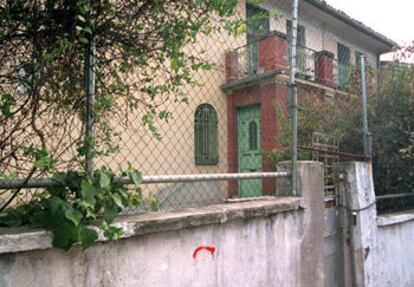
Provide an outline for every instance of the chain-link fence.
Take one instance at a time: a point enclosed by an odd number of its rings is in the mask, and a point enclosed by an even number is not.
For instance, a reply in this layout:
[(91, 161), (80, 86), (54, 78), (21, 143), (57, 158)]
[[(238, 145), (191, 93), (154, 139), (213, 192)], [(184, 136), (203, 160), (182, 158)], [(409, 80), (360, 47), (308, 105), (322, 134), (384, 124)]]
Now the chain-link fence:
[[(130, 163), (150, 179), (143, 187), (144, 195), (157, 200), (157, 206), (166, 209), (222, 202), (230, 198), (248, 198), (275, 194), (276, 178), (281, 175), (274, 173), (277, 162), (292, 159), (291, 103), (289, 77), (291, 59), (292, 19), (292, 0), (281, 0), (252, 4), (240, 0), (231, 19), (253, 20), (239, 24), (232, 33), (223, 28), (199, 35), (184, 48), (185, 59), (193, 62), (192, 69), (171, 75), (171, 70), (179, 70), (180, 63), (170, 59), (157, 66), (148, 65), (146, 69), (140, 69), (140, 62), (128, 73), (105, 73), (99, 70), (101, 64), (118, 55), (116, 51), (105, 48), (105, 43), (97, 41), (97, 86), (113, 82), (112, 92), (120, 82), (125, 88), (118, 93), (134, 101), (112, 100), (107, 90), (101, 90), (97, 96), (108, 100), (99, 102), (98, 110), (104, 110), (105, 105), (112, 105), (111, 113), (99, 119), (95, 137), (102, 139), (95, 162), (97, 168), (105, 166), (115, 170), (127, 168)], [(315, 17), (315, 13), (324, 13), (305, 1), (299, 5), (299, 24), (297, 30), (297, 61), (296, 82), (298, 98), (298, 135), (299, 159), (311, 159), (325, 161), (326, 194), (333, 195), (334, 177), (333, 166), (337, 161), (353, 159), (367, 160), (364, 148), (360, 55), (366, 55), (368, 96), (376, 95), (377, 79), (376, 75), (377, 57), (363, 42), (353, 41), (348, 29), (339, 29)], [(57, 113), (45, 106), (38, 126), (46, 132), (39, 139), (46, 138), (45, 146), (58, 162), (51, 171), (66, 171), (84, 166), (78, 153), (86, 148), (77, 140), (84, 134), (84, 115)], [(14, 161), (20, 155), (14, 155), (1, 162), (1, 173), (22, 177), (31, 172), (18, 167)], [(13, 145), (30, 146), (30, 138), (22, 124), (22, 132), (13, 136)], [(26, 76), (22, 75), (6, 85), (13, 91)], [(41, 151), (22, 149), (28, 158), (36, 157)], [(26, 190), (20, 192), (24, 200), (32, 199), (33, 193)], [(6, 201), (14, 191), (0, 192), (0, 198)], [(236, 174), (253, 174), (251, 179), (239, 179)], [(34, 177), (49, 175), (36, 171)], [(2, 149), (2, 156), (13, 151)], [(116, 63), (106, 69), (116, 69)], [(25, 117), (30, 127), (30, 117)], [(18, 65), (9, 57), (12, 65)]]

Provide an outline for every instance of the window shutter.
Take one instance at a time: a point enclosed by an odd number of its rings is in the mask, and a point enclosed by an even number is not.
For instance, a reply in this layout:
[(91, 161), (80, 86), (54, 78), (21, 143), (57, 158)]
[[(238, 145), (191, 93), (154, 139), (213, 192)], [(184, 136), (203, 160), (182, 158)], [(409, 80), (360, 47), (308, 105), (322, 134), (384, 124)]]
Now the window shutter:
[(196, 165), (213, 165), (218, 163), (218, 145), (217, 114), (214, 108), (207, 104), (203, 104), (198, 107), (195, 114), (195, 161)]

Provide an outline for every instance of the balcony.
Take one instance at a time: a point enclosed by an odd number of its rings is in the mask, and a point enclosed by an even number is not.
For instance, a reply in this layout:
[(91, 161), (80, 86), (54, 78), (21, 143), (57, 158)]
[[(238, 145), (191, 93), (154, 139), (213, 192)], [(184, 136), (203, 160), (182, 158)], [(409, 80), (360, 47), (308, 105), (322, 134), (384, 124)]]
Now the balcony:
[[(283, 73), (288, 73), (290, 66), (289, 56), (290, 52), (289, 45), (285, 35), (277, 31), (273, 31), (259, 39), (258, 41), (249, 43), (226, 53), (226, 77), (227, 83), (237, 80), (247, 79), (264, 73), (277, 70)], [(326, 51), (316, 51), (304, 46), (298, 46), (297, 53), (297, 77), (305, 80), (314, 82), (327, 87), (344, 89), (347, 85), (351, 70), (349, 65), (340, 64), (333, 53)]]

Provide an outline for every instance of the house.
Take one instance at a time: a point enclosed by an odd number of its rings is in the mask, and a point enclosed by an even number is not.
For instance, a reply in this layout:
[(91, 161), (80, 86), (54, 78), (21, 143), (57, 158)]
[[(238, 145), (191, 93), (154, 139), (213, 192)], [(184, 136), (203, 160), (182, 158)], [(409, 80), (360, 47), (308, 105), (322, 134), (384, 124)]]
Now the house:
[[(205, 50), (203, 55), (211, 62), (215, 64), (215, 68), (193, 76), (202, 84), (196, 87), (188, 87), (189, 103), (185, 105), (174, 102), (167, 102), (174, 118), (167, 123), (159, 123), (159, 128), (163, 133), (164, 140), (160, 142), (147, 135), (134, 141), (134, 148), (121, 152), (120, 157), (127, 158), (147, 174), (173, 174), (243, 172), (250, 171), (271, 171), (271, 166), (262, 153), (278, 147), (274, 136), (280, 131), (275, 114), (274, 100), (286, 108), (288, 104), (289, 38), (292, 29), (291, 18), (291, 1), (265, 1), (261, 5), (257, 5), (241, 0), (236, 8), (239, 14), (249, 18), (275, 11), (280, 15), (261, 19), (242, 36), (232, 37), (225, 33), (201, 37), (193, 47), (194, 51)], [(361, 54), (366, 55), (368, 65), (374, 69), (378, 67), (381, 54), (391, 51), (396, 43), (340, 11), (319, 0), (302, 0), (299, 9), (298, 46), (298, 82), (301, 86), (315, 89), (322, 96), (334, 97), (338, 93), (343, 93), (348, 80), (351, 67), (357, 65)], [(213, 182), (199, 183), (183, 183), (169, 186), (161, 185), (154, 188), (162, 202), (174, 202), (184, 204), (198, 198), (200, 203), (204, 200), (208, 202), (230, 197), (247, 197), (272, 194), (275, 188), (274, 179), (266, 179), (224, 183)], [(189, 192), (198, 194), (190, 197)]]
[[(282, 6), (276, 1), (265, 1), (263, 5), (245, 4), (245, 13), (247, 18), (265, 14), (277, 10), (281, 16), (274, 18), (262, 19), (247, 31), (246, 44), (243, 48), (226, 52), (226, 83), (221, 86), (227, 98), (228, 136), (228, 172), (247, 171), (270, 171), (269, 163), (262, 155), (262, 151), (268, 152), (278, 147), (275, 137), (279, 130), (274, 109), (275, 99), (282, 107), (287, 107), (289, 90), (287, 84), (289, 68), (290, 36), (292, 29), (290, 6)], [(300, 0), (299, 15), (297, 57), (298, 82), (299, 86), (311, 89), (322, 97), (333, 97), (345, 90), (353, 66), (358, 67), (361, 54), (366, 56), (368, 66), (374, 69), (378, 68), (381, 53), (389, 52), (396, 44), (392, 41), (320, 0)], [(263, 183), (257, 181), (253, 195), (271, 194), (274, 189), (274, 181), (265, 179)], [(230, 196), (247, 194), (251, 196), (252, 185), (246, 186), (241, 182), (238, 187), (236, 183), (229, 187)], [(238, 153), (230, 153), (235, 149)]]

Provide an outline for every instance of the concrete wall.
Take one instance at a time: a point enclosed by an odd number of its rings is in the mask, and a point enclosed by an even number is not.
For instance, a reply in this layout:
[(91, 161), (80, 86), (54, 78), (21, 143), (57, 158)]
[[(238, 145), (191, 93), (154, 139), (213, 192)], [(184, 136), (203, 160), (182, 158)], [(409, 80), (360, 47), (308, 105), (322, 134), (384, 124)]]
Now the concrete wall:
[[(300, 286), (298, 274), (300, 270), (297, 260), (300, 256), (301, 232), (301, 212), (289, 212), (265, 218), (233, 222), (222, 225), (214, 225), (185, 230), (160, 233), (122, 240), (118, 242), (98, 244), (86, 252), (82, 252), (78, 247), (67, 253), (53, 249), (5, 255), (0, 256), (0, 286), (41, 286), (84, 287), (97, 286), (101, 287), (114, 286), (166, 286), (170, 287), (197, 286)], [(195, 260), (192, 256), (194, 250), (201, 245), (212, 245), (217, 249), (214, 258), (207, 252), (200, 252)]]
[(342, 225), (344, 229), (343, 243), (344, 261), (344, 286), (351, 286), (368, 287), (372, 286), (379, 287), (405, 287), (414, 286), (414, 274), (412, 267), (414, 263), (414, 246), (412, 242), (414, 234), (414, 211), (377, 216), (376, 209), (372, 175), (372, 169), (369, 163), (354, 163), (339, 164), (340, 173), (344, 181), (340, 189)]
[(342, 238), (342, 234), (340, 229), (339, 218), (339, 214), (337, 208), (333, 207), (334, 208), (325, 208), (325, 216), (324, 220), (325, 224), (324, 237), (324, 286), (329, 287), (338, 287), (343, 286), (343, 255), (341, 246)]
[[(158, 212), (120, 218), (117, 224), (124, 229), (124, 238), (116, 242), (99, 242), (85, 252), (75, 246), (68, 253), (51, 248), (51, 235), (44, 231), (13, 229), (0, 229), (0, 287), (7, 287), (63, 287), (154, 286), (161, 287), (206, 286), (217, 287), (240, 286), (253, 287), (276, 286), (307, 287), (311, 281), (314, 287), (323, 286), (323, 168), (321, 163), (305, 162), (299, 164), (299, 197), (270, 198), (255, 201), (224, 204), (172, 212)], [(214, 247), (213, 255), (202, 249), (195, 257), (194, 253), (201, 246)], [(278, 184), (281, 190), (288, 191), (288, 180), (280, 180)], [(282, 164), (279, 169), (286, 170), (290, 164)]]
[(372, 286), (392, 286), (407, 287), (414, 286), (414, 274), (413, 270), (414, 262), (414, 212), (410, 211), (408, 212), (386, 215), (378, 217), (378, 235), (377, 248), (374, 254), (375, 270), (373, 270)]

